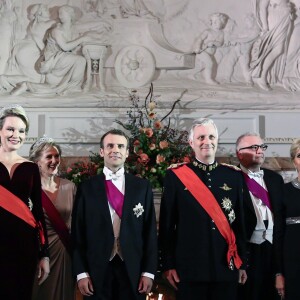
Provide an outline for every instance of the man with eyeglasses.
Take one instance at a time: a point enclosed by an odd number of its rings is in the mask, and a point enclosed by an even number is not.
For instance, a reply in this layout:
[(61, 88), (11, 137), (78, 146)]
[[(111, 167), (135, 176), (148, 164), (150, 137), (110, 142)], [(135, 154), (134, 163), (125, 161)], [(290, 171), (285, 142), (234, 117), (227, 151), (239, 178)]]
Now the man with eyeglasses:
[(275, 230), (282, 221), (280, 210), (283, 197), (283, 180), (281, 176), (275, 172), (261, 167), (265, 160), (265, 152), (268, 147), (257, 133), (245, 133), (238, 138), (236, 142), (236, 152), (244, 178), (244, 189), (249, 192), (244, 192), (244, 210), (247, 241), (247, 252), (248, 256), (247, 265), (247, 269), (248, 279), (245, 285), (239, 287), (239, 299), (244, 300), (279, 299), (275, 289), (275, 276), (277, 281), (283, 280), (281, 262), (281, 239), (280, 234)]

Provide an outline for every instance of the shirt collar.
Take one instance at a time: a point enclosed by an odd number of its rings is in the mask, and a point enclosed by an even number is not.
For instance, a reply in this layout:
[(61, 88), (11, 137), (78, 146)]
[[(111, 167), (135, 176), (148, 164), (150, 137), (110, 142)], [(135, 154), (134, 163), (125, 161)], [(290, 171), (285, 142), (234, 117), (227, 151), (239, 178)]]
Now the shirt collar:
[(124, 167), (120, 168), (118, 171), (114, 172), (110, 170), (110, 169), (105, 166), (103, 170), (103, 172), (106, 178), (106, 180), (111, 180), (116, 181), (114, 180), (119, 180), (123, 179), (125, 171), (124, 172)]
[(249, 177), (253, 179), (254, 178), (263, 178), (264, 174), (264, 171), (262, 170), (256, 171), (258, 172), (253, 172), (250, 170), (241, 165), (241, 167), (242, 171), (248, 175)]

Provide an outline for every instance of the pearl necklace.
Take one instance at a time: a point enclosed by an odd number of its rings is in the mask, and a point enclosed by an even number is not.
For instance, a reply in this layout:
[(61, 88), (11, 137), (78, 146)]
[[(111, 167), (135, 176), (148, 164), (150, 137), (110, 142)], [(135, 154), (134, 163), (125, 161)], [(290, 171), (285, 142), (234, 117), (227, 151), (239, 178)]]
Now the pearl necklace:
[(295, 188), (300, 189), (300, 183), (297, 178), (296, 178), (292, 180), (292, 184)]

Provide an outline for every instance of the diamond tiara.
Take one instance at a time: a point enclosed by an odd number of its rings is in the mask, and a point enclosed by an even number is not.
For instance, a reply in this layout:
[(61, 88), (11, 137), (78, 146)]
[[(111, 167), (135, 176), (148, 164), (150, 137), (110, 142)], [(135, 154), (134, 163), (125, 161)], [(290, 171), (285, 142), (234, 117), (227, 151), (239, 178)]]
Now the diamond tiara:
[(12, 104), (1, 108), (0, 111), (0, 118), (2, 118), (4, 114), (5, 111), (17, 108), (21, 111), (22, 111), (22, 113), (25, 117), (26, 115), (24, 108), (21, 105), (17, 104)]
[(53, 143), (54, 141), (54, 139), (44, 134), (43, 136), (38, 139), (37, 140), (33, 145), (33, 148), (37, 148), (39, 146), (44, 143)]

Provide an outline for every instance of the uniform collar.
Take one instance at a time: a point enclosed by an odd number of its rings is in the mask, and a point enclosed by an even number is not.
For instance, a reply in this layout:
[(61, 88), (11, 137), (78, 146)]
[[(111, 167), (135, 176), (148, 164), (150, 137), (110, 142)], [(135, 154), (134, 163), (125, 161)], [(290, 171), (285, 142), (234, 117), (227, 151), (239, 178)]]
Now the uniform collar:
[(195, 159), (192, 163), (194, 166), (204, 171), (211, 171), (217, 167), (218, 165), (218, 163), (216, 161), (211, 164), (205, 164)]

